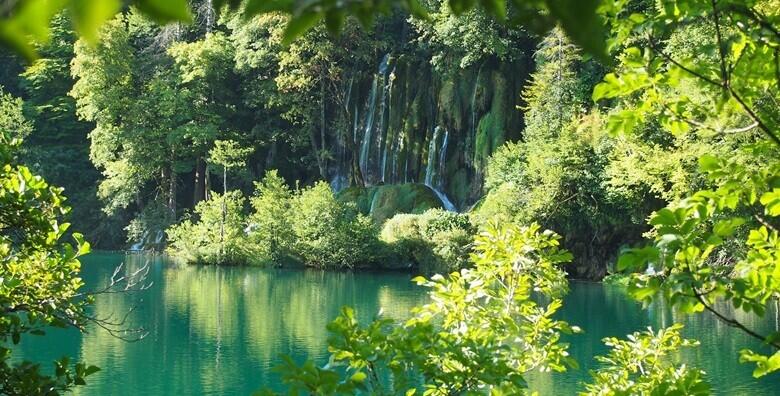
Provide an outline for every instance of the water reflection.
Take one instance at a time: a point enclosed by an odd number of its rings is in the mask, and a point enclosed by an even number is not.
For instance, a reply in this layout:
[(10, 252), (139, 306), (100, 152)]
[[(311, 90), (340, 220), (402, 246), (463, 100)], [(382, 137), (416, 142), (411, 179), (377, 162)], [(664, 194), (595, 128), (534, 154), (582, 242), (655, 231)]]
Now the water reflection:
[[(561, 374), (531, 373), (529, 383), (542, 395), (572, 395), (582, 389), (580, 382), (590, 380), (588, 372), (598, 367), (593, 357), (608, 351), (601, 341), (604, 337), (623, 337), (627, 334), (651, 326), (655, 329), (668, 326), (676, 322), (684, 324), (683, 336), (701, 341), (701, 346), (684, 350), (678, 360), (705, 370), (717, 395), (780, 395), (780, 375), (774, 375), (757, 380), (752, 377), (752, 366), (738, 362), (739, 351), (745, 348), (752, 348), (768, 352), (755, 340), (718, 321), (711, 314), (684, 315), (669, 309), (663, 300), (654, 301), (646, 310), (641, 305), (629, 299), (621, 288), (586, 282), (573, 282), (570, 293), (566, 298), (559, 316), (584, 329), (586, 333), (566, 338), (571, 345), (572, 356), (580, 363), (580, 369)], [(773, 307), (764, 319), (733, 310), (728, 304), (717, 304), (718, 310), (736, 318), (749, 327), (765, 333), (777, 328), (777, 308)]]
[[(101, 316), (124, 313), (134, 306), (138, 307), (130, 317), (130, 326), (144, 326), (150, 335), (138, 343), (125, 343), (100, 330), (81, 335), (73, 331), (56, 331), (47, 336), (24, 340), (16, 355), (47, 361), (66, 355), (100, 366), (104, 370), (89, 379), (89, 385), (78, 390), (77, 395), (247, 395), (265, 385), (278, 387), (278, 377), (271, 370), (281, 354), (288, 354), (299, 360), (313, 358), (322, 363), (327, 362), (326, 327), (344, 305), (355, 306), (359, 319), (367, 321), (381, 309), (385, 315), (399, 319), (406, 316), (410, 308), (425, 302), (424, 290), (414, 285), (407, 274), (379, 274), (178, 266), (157, 258), (94, 253), (85, 260), (84, 277), (87, 284), (96, 287), (108, 281), (115, 266), (126, 259), (125, 271), (131, 272), (149, 262), (151, 266), (149, 279), (155, 283), (151, 289), (135, 295), (114, 294), (100, 297), (94, 307), (94, 313)], [(605, 336), (620, 336), (650, 326), (656, 328), (680, 321), (686, 325), (685, 336), (702, 340), (702, 346), (689, 351), (680, 358), (704, 369), (720, 394), (773, 395), (780, 386), (777, 376), (757, 381), (751, 378), (751, 367), (737, 363), (738, 351), (746, 347), (757, 347), (757, 343), (706, 315), (685, 317), (668, 310), (662, 302), (657, 302), (646, 310), (627, 298), (620, 289), (589, 283), (573, 283), (560, 315), (587, 332), (570, 338), (572, 355), (580, 362), (581, 369), (563, 374), (531, 374), (529, 383), (542, 395), (573, 395), (580, 389), (579, 382), (588, 379), (588, 370), (595, 367), (592, 356), (606, 352), (601, 340)], [(761, 331), (778, 328), (778, 312), (773, 308), (765, 321), (734, 312), (740, 320)]]

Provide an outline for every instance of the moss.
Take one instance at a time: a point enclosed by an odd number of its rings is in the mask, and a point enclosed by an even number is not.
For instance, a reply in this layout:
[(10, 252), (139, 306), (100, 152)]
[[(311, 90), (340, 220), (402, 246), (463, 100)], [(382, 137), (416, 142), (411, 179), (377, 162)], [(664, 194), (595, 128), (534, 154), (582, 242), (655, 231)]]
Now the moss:
[(345, 189), (336, 194), (337, 200), (344, 202), (351, 202), (355, 203), (359, 211), (364, 214), (369, 214), (373, 195), (376, 191), (376, 187), (363, 188), (361, 187), (352, 186)]
[(423, 184), (407, 183), (407, 184), (375, 186), (365, 188), (351, 187), (338, 194), (338, 199), (344, 202), (355, 202), (361, 213), (369, 214), (377, 224), (382, 224), (387, 219), (399, 213), (407, 213), (418, 214), (432, 208), (442, 208), (442, 204), (436, 194)]
[(473, 187), (469, 179), (468, 171), (464, 168), (458, 168), (456, 172), (448, 177), (447, 191), (450, 195), (451, 199), (461, 208), (471, 199)]

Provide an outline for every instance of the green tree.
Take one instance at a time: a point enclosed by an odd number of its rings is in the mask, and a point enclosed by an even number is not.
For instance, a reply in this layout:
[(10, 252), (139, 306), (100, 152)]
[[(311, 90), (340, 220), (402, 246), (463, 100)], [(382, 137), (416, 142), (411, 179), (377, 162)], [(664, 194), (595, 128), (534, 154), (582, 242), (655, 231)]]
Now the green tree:
[(246, 219), (243, 211), (246, 200), (240, 191), (230, 191), (225, 194), (214, 193), (211, 199), (199, 202), (194, 209), (193, 218), (186, 218), (179, 223), (171, 226), (166, 231), (168, 239), (168, 250), (172, 255), (190, 263), (205, 264), (247, 264), (246, 244), (244, 233)]
[(278, 174), (276, 170), (269, 170), (261, 181), (255, 183), (255, 192), (250, 201), (253, 210), (248, 219), (248, 238), (262, 260), (274, 263), (280, 263), (290, 255), (294, 246), (294, 235), (290, 224), (293, 193), (282, 178)]
[(9, 150), (9, 156), (11, 151), (17, 151), (10, 145), (14, 140), (20, 142), (32, 132), (33, 128), (32, 124), (25, 118), (23, 111), (24, 103), (21, 98), (17, 98), (6, 92), (0, 86), (0, 131), (3, 135), (3, 144), (8, 146), (3, 151)]
[[(514, 25), (523, 24), (541, 32), (547, 31), (559, 23), (576, 42), (591, 53), (599, 56), (603, 55), (605, 44), (602, 39), (603, 31), (597, 12), (599, 1), (557, 1), (549, 0), (498, 2), (491, 0), (472, 1), (468, 0), (449, 0), (449, 5), (454, 13), (458, 15), (479, 6), (499, 21), (507, 21)], [(285, 42), (290, 42), (323, 21), (330, 33), (338, 33), (344, 27), (346, 18), (353, 15), (365, 26), (370, 25), (377, 14), (393, 12), (398, 6), (421, 18), (428, 18), (428, 12), (418, 0), (353, 1), (345, 3), (335, 3), (323, 0), (300, 3), (289, 1), (268, 2), (261, 0), (249, 0), (245, 2), (218, 0), (208, 10), (220, 10), (224, 4), (234, 9), (241, 8), (250, 16), (260, 13), (282, 12), (292, 16), (284, 31)], [(68, 0), (56, 3), (37, 1), (13, 4), (5, 10), (1, 20), (0, 41), (31, 59), (37, 55), (31, 42), (45, 42), (49, 36), (49, 20), (66, 7), (74, 12), (74, 22), (80, 34), (93, 43), (98, 39), (100, 27), (120, 10), (122, 3), (114, 0), (101, 2), (99, 7), (86, 7), (77, 0)], [(180, 0), (172, 2), (165, 0), (134, 0), (133, 4), (146, 15), (159, 22), (187, 22), (192, 20), (187, 2)], [(213, 22), (213, 13), (211, 18), (205, 20)], [(207, 29), (212, 28), (209, 22)]]
[(707, 154), (698, 158), (701, 172), (710, 176), (709, 185), (697, 192), (685, 195), (652, 215), (653, 241), (650, 245), (626, 251), (618, 262), (618, 268), (647, 272), (634, 274), (628, 288), (635, 298), (646, 301), (665, 295), (680, 310), (690, 313), (708, 311), (726, 324), (761, 340), (773, 350), (769, 356), (746, 350), (741, 353), (741, 360), (756, 363), (755, 377), (780, 369), (780, 347), (777, 334), (760, 334), (721, 312), (712, 303), (722, 298), (743, 310), (763, 315), (768, 301), (778, 295), (777, 278), (778, 269), (775, 218), (780, 213), (774, 209), (777, 175), (778, 111), (780, 76), (765, 66), (776, 60), (778, 5), (776, 1), (723, 1), (706, 3), (692, 2), (649, 9), (640, 14), (624, 7), (624, 2), (608, 2), (604, 9), (612, 30), (613, 48), (620, 53), (620, 65), (594, 89), (593, 99), (619, 98), (618, 105), (611, 115), (607, 126), (614, 132), (631, 133), (650, 118), (656, 118), (663, 128), (674, 134), (703, 134), (716, 138), (729, 135), (744, 135), (745, 151), (730, 152), (728, 160)]
[[(214, 146), (209, 152), (209, 162), (222, 167), (223, 175), (223, 197), (227, 199), (227, 174), (229, 169), (245, 166), (246, 162), (246, 158), (250, 155), (253, 150), (252, 148), (241, 148), (236, 141), (226, 141), (218, 140), (214, 142)], [(226, 218), (228, 214), (228, 207), (223, 198), (222, 209), (222, 220), (220, 223), (220, 245), (222, 246), (221, 253), (224, 253), (225, 231), (224, 232)]]
[(711, 394), (710, 385), (705, 381), (705, 372), (685, 365), (675, 366), (668, 360), (682, 348), (698, 346), (698, 342), (682, 338), (679, 333), (683, 325), (677, 324), (655, 332), (651, 329), (641, 332), (635, 332), (628, 336), (628, 340), (623, 340), (612, 337), (604, 339), (604, 343), (611, 348), (607, 355), (596, 357), (603, 366), (592, 372), (593, 382), (585, 385), (586, 391), (579, 394), (583, 396), (632, 395), (697, 395), (702, 396)]
[(54, 363), (57, 369), (54, 376), (44, 375), (38, 362), (11, 363), (11, 345), (22, 342), (22, 336), (43, 334), (50, 327), (74, 327), (82, 331), (90, 318), (86, 310), (91, 300), (79, 291), (83, 283), (78, 276), (80, 265), (78, 258), (89, 252), (89, 244), (78, 234), (74, 234), (74, 243), (68, 243), (61, 239), (70, 225), (62, 220), (69, 209), (65, 206), (61, 188), (51, 186), (24, 166), (16, 163), (22, 135), (29, 126), (20, 115), (21, 102), (3, 93), (0, 97), (0, 201), (0, 306), (0, 338), (5, 344), (0, 350), (0, 393), (11, 395), (55, 394), (84, 384), (84, 378), (97, 371), (96, 367), (78, 363), (71, 365), (67, 357)]
[(295, 251), (306, 265), (322, 268), (353, 268), (360, 265), (367, 266), (374, 262), (382, 252), (378, 242), (378, 231), (369, 217), (359, 213), (354, 204), (347, 204), (336, 199), (336, 198), (327, 182), (319, 182), (298, 192), (291, 204), (291, 228), (295, 236)]
[[(533, 370), (564, 371), (575, 364), (567, 353), (567, 344), (560, 341), (560, 334), (580, 331), (553, 316), (561, 304), (560, 297), (568, 291), (565, 273), (558, 267), (571, 259), (571, 255), (559, 247), (559, 237), (550, 231), (541, 232), (538, 225), (521, 228), (512, 226), (485, 230), (476, 238), (472, 267), (445, 276), (437, 275), (430, 279), (416, 278), (418, 283), (428, 288), (432, 302), (416, 309), (409, 320), (400, 325), (382, 317), (364, 326), (359, 325), (351, 308), (347, 308), (327, 327), (333, 336), (329, 339), (330, 363), (326, 368), (317, 367), (310, 361), (299, 366), (288, 359), (280, 368), (290, 393), (305, 392), (320, 394), (355, 394), (358, 390), (373, 394), (417, 394), (440, 395), (463, 394), (529, 394), (524, 374)], [(532, 291), (543, 294), (545, 303), (538, 303), (531, 297)]]
[(202, 39), (192, 42), (175, 42), (166, 52), (173, 60), (173, 78), (177, 87), (176, 94), (184, 98), (189, 105), (184, 109), (176, 109), (180, 112), (184, 111), (188, 115), (182, 121), (176, 139), (184, 142), (187, 152), (183, 153), (187, 163), (194, 162), (195, 173), (193, 205), (207, 197), (208, 181), (206, 165), (207, 150), (223, 135), (223, 131), (237, 127), (231, 120), (238, 118), (238, 111), (235, 104), (239, 101), (239, 95), (236, 91), (237, 82), (233, 70), (234, 49), (227, 36), (221, 33), (207, 33)]
[(391, 260), (402, 260), (416, 264), (418, 269), (425, 274), (446, 274), (468, 266), (470, 249), (475, 230), (467, 214), (463, 214), (445, 211), (441, 209), (430, 209), (420, 215), (410, 214), (398, 214), (384, 222), (380, 235), (380, 239), (399, 255)]

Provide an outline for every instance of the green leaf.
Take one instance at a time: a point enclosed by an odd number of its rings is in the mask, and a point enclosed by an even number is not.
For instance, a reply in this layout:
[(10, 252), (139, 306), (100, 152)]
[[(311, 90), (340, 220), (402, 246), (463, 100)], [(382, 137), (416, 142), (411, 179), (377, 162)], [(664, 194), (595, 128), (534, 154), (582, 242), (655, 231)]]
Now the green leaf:
[(363, 383), (366, 380), (367, 376), (364, 372), (360, 371), (358, 371), (351, 376), (350, 379), (351, 382), (359, 383)]
[(282, 45), (290, 45), (294, 40), (318, 23), (322, 18), (322, 14), (314, 12), (305, 12), (303, 14), (293, 17), (288, 23), (283, 34), (283, 38)]
[(192, 22), (192, 17), (189, 8), (189, 2), (186, 0), (138, 0), (137, 5), (140, 10), (152, 19), (158, 23), (181, 22)]
[(760, 199), (760, 203), (765, 206), (765, 214), (772, 216), (780, 216), (780, 189), (776, 188), (771, 191), (763, 194)]
[(675, 212), (667, 208), (662, 208), (656, 212), (651, 218), (649, 224), (656, 226), (674, 226), (678, 224), (678, 220), (675, 214)]
[(713, 227), (713, 231), (717, 236), (722, 237), (726, 237), (730, 236), (735, 232), (737, 228), (745, 223), (745, 220), (741, 218), (733, 218), (735, 219), (730, 219), (718, 221)]
[(704, 154), (706, 155), (701, 156), (698, 161), (700, 170), (704, 172), (713, 172), (718, 170), (721, 168), (720, 164), (720, 160), (716, 157), (708, 154)]
[(87, 367), (86, 368), (84, 372), (84, 376), (87, 376), (95, 373), (101, 370), (99, 367), (92, 365), (91, 365)]
[(639, 269), (644, 270), (648, 263), (658, 261), (659, 253), (658, 249), (653, 246), (646, 246), (646, 247), (634, 249), (630, 249), (621, 254), (617, 263), (617, 270), (622, 271), (629, 269), (635, 270)]
[(616, 113), (610, 114), (607, 123), (607, 129), (610, 135), (616, 136), (617, 135), (624, 134), (628, 135), (632, 134), (635, 128), (641, 122), (641, 116), (639, 112), (635, 110), (623, 110)]
[(74, 24), (79, 34), (88, 42), (92, 44), (96, 43), (99, 35), (99, 30), (103, 23), (111, 18), (120, 10), (121, 4), (119, 0), (102, 0), (98, 1), (86, 0), (71, 0), (71, 7), (73, 15)]
[(291, 14), (295, 11), (294, 8), (295, 2), (291, 0), (248, 0), (245, 5), (244, 10), (246, 17), (251, 17), (255, 15), (272, 11), (279, 11)]
[(601, 2), (598, 0), (546, 0), (547, 6), (551, 14), (559, 21), (562, 28), (573, 42), (577, 44), (587, 52), (607, 64), (611, 62), (611, 59), (607, 57), (606, 46), (606, 31), (603, 23), (597, 13), (597, 9)]
[(506, 20), (507, 14), (507, 7), (506, 0), (481, 0), (482, 6), (487, 10), (489, 14), (495, 17), (500, 21)]
[(48, 40), (50, 31), (49, 26), (52, 17), (63, 9), (65, 5), (65, 0), (30, 0), (19, 2), (9, 18), (0, 18), (0, 42), (16, 51), (30, 61), (38, 57), (34, 44), (43, 43)]

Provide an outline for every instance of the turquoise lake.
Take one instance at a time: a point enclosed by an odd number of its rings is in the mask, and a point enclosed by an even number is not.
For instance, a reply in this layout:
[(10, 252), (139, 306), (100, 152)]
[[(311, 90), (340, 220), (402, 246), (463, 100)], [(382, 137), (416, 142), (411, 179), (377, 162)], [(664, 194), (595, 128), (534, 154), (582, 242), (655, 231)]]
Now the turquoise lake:
[[(130, 326), (143, 327), (149, 335), (141, 341), (129, 343), (95, 329), (83, 335), (71, 330), (51, 330), (46, 337), (26, 336), (15, 352), (15, 359), (27, 358), (48, 362), (65, 355), (102, 367), (102, 371), (88, 378), (88, 385), (77, 390), (76, 395), (248, 395), (265, 386), (280, 389), (278, 376), (271, 369), (278, 363), (280, 354), (287, 354), (299, 361), (310, 357), (322, 363), (328, 360), (325, 325), (336, 316), (343, 305), (353, 306), (362, 320), (369, 320), (381, 309), (385, 315), (399, 319), (406, 317), (410, 308), (426, 301), (425, 290), (411, 283), (412, 275), (396, 273), (364, 273), (261, 269), (255, 268), (178, 266), (160, 257), (109, 253), (94, 253), (83, 259), (83, 275), (88, 289), (96, 289), (108, 281), (116, 265), (124, 261), (129, 272), (149, 262), (152, 287), (139, 293), (104, 295), (97, 299), (93, 312), (98, 316), (121, 315), (136, 306), (129, 319)], [(585, 330), (584, 334), (568, 337), (572, 354), (580, 363), (580, 369), (561, 374), (531, 373), (528, 378), (532, 388), (542, 395), (572, 395), (581, 389), (580, 382), (589, 378), (588, 370), (597, 367), (592, 356), (606, 352), (601, 339), (608, 336), (619, 336), (651, 326), (667, 326), (677, 321), (685, 324), (684, 336), (701, 340), (701, 346), (684, 352), (680, 359), (705, 370), (718, 395), (780, 395), (780, 373), (756, 381), (751, 375), (752, 367), (738, 362), (738, 351), (744, 348), (761, 348), (756, 342), (707, 315), (683, 316), (656, 302), (645, 310), (616, 287), (595, 283), (573, 282), (560, 316)], [(729, 312), (757, 330), (780, 329), (780, 317), (775, 306), (762, 320), (737, 312)]]

